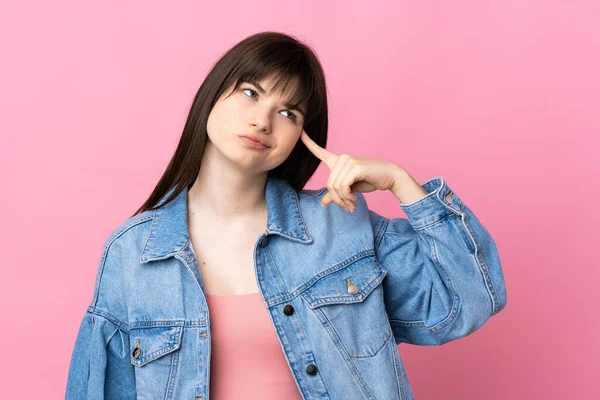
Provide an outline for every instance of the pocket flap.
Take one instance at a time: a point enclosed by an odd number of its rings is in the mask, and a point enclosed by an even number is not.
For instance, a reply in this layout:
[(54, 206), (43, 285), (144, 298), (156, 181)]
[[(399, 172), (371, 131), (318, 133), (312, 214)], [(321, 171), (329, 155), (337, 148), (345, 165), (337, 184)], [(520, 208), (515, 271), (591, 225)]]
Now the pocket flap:
[(130, 328), (130, 356), (131, 364), (140, 367), (164, 355), (179, 349), (183, 330), (183, 326), (160, 326), (156, 327)]
[[(362, 302), (383, 280), (388, 271), (378, 264), (374, 257), (364, 257), (338, 270), (328, 274), (318, 279), (314, 284), (300, 295), (307, 301), (310, 308), (314, 308), (330, 304), (346, 304)], [(349, 288), (348, 287), (354, 285), (358, 288)], [(353, 289), (358, 292), (352, 294)]]

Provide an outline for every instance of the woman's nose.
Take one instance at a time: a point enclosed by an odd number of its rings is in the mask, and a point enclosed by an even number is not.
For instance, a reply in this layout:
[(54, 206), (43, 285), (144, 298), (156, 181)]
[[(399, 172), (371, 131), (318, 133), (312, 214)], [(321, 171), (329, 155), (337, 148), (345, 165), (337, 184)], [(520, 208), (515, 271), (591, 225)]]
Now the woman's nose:
[(265, 109), (259, 109), (253, 114), (251, 124), (259, 129), (264, 130), (270, 130), (270, 124), (271, 126), (269, 111)]

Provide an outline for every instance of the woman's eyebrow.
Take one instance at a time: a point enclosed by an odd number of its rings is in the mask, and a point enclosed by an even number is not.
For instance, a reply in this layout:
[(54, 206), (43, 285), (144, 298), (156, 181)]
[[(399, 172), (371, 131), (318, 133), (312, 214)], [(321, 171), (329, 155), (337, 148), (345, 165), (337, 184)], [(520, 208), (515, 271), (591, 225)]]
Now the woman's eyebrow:
[[(241, 82), (245, 82), (254, 85), (258, 90), (261, 94), (265, 94), (266, 92), (264, 88), (256, 81), (251, 79), (246, 79)], [(305, 111), (300, 108), (300, 106), (296, 104), (287, 103), (283, 103), (283, 105), (287, 108), (291, 109), (296, 110), (302, 114), (304, 118), (305, 116)]]

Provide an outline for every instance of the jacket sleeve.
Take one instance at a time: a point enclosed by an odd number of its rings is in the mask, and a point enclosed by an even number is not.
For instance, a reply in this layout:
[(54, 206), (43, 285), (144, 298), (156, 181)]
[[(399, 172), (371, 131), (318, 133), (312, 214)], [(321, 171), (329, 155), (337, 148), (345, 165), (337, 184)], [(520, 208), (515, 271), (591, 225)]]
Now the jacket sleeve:
[(74, 399), (136, 399), (134, 368), (130, 361), (129, 348), (129, 332), (110, 316), (105, 316), (93, 313), (88, 310), (85, 314), (78, 333), (71, 359), (67, 382), (66, 394), (65, 399), (69, 400)]
[(122, 245), (114, 240), (117, 235), (113, 234), (106, 240), (97, 272), (93, 298), (84, 315), (74, 345), (68, 374), (65, 399), (69, 400), (74, 399), (136, 399), (135, 367), (131, 362), (129, 351), (129, 325), (124, 322), (127, 315), (122, 273)]
[(429, 193), (413, 203), (399, 203), (408, 218), (386, 218), (369, 209), (374, 235), (377, 260), (388, 271), (383, 282), (386, 309), (397, 344), (401, 342), (418, 345), (439, 345), (469, 335), (483, 325), (489, 317), (501, 311), (506, 306), (506, 289), (498, 252), (494, 240), (474, 214), (448, 186), (442, 177), (438, 176), (421, 185)]

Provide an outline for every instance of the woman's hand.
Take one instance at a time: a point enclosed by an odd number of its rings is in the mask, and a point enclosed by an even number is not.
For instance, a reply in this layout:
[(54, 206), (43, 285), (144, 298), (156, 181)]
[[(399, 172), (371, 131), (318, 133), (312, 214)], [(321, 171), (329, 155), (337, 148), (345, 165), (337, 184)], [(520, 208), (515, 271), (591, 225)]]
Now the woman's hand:
[(353, 212), (357, 198), (352, 192), (371, 192), (375, 190), (396, 190), (400, 182), (406, 175), (404, 169), (398, 165), (387, 161), (333, 153), (319, 146), (302, 130), (301, 139), (309, 150), (329, 167), (330, 173), (327, 183), (328, 192), (321, 201), (324, 206), (334, 202), (348, 211)]

